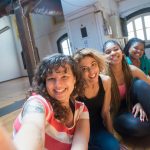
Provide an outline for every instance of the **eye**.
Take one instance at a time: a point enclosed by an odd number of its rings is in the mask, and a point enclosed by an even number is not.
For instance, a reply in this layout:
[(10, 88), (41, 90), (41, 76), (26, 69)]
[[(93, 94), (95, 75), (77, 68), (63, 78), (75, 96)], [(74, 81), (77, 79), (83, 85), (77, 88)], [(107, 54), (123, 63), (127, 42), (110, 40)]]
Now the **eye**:
[(50, 81), (54, 81), (56, 79), (52, 77), (47, 77), (47, 79), (45, 80)]
[(116, 48), (115, 47), (114, 51), (118, 51), (120, 49)]
[(88, 68), (87, 67), (83, 67), (80, 69), (84, 72), (87, 72), (88, 70)]
[(96, 67), (97, 65), (97, 63), (95, 62), (94, 63), (93, 62), (91, 66), (93, 67)]
[(62, 76), (62, 79), (66, 80), (67, 78), (68, 80), (68, 76)]
[(109, 49), (105, 51), (105, 54), (110, 54), (111, 52), (111, 50)]

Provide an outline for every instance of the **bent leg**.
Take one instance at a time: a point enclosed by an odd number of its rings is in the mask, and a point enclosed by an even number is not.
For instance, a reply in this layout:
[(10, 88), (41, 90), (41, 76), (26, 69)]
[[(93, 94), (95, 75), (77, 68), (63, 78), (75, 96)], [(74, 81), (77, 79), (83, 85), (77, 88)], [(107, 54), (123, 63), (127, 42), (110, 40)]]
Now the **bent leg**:
[(132, 113), (124, 113), (120, 115), (115, 118), (114, 123), (114, 127), (115, 129), (120, 135), (125, 136), (129, 136), (140, 137), (150, 135), (150, 123), (149, 121), (141, 122), (139, 118), (138, 117), (134, 118), (134, 115), (133, 117)]
[(135, 103), (135, 101), (140, 103), (143, 107), (143, 108), (149, 117), (150, 115), (150, 85), (144, 81), (142, 80), (135, 80), (133, 83), (131, 90), (131, 98)]

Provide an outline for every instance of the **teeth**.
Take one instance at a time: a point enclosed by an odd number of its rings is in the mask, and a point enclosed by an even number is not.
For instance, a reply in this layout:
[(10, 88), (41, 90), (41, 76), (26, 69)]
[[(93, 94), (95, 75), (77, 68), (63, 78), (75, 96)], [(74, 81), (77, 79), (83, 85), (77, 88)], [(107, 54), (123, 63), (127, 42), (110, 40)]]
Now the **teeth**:
[(120, 57), (117, 56), (114, 56), (110, 59), (115, 60), (116, 60)]
[(93, 75), (89, 77), (92, 78), (96, 77), (96, 74), (93, 74)]
[(63, 89), (59, 90), (54, 90), (59, 93), (60, 93), (64, 91), (66, 89)]

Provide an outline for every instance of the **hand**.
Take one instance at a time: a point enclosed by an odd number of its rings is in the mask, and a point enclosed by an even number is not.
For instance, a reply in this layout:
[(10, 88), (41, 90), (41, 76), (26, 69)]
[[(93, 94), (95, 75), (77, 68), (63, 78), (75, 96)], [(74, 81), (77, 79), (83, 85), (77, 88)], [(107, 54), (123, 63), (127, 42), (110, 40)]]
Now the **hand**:
[(120, 145), (120, 150), (128, 150), (128, 149), (125, 145), (121, 144)]
[(143, 109), (143, 108), (140, 103), (137, 103), (137, 105), (136, 103), (132, 109), (132, 115), (133, 113), (134, 117), (137, 117), (138, 113), (140, 113), (140, 118), (141, 122), (144, 122), (145, 120), (148, 121), (148, 118), (144, 110)]

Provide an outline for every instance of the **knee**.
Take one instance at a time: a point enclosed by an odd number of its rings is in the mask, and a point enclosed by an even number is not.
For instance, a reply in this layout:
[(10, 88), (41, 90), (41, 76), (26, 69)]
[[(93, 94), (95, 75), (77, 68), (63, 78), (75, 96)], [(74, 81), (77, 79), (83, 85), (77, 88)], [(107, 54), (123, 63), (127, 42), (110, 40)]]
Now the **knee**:
[(139, 122), (140, 122), (139, 118), (134, 118), (132, 114), (130, 113), (126, 114), (123, 114), (119, 116), (115, 119), (114, 126), (115, 130), (122, 135), (136, 136), (136, 135), (139, 131)]
[(150, 85), (146, 82), (143, 80), (137, 79), (139, 80), (135, 80), (133, 84), (133, 85), (135, 89), (136, 90), (142, 91), (140, 90), (144, 89), (142, 90), (150, 89)]

